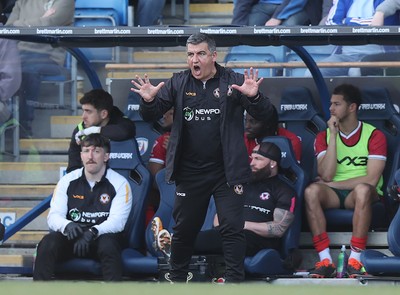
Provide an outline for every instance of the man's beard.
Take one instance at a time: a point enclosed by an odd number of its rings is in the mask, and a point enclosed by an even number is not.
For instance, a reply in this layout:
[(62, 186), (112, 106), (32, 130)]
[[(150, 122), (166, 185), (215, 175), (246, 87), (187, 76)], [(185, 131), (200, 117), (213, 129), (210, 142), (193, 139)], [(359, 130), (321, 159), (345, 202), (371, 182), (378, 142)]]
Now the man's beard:
[(270, 177), (271, 177), (271, 169), (269, 165), (268, 165), (263, 168), (257, 171), (253, 172), (252, 173), (251, 179), (250, 182), (258, 182), (263, 181)]

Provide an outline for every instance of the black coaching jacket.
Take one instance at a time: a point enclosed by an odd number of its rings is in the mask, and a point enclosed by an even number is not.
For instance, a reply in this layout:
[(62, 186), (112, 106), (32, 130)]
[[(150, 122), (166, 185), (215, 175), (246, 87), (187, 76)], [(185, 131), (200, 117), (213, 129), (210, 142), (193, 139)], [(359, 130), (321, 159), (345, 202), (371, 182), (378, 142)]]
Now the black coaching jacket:
[[(229, 87), (233, 84), (242, 85), (244, 80), (244, 76), (229, 69), (216, 64), (217, 72), (216, 78), (219, 78), (219, 91), (221, 114), (221, 121), (220, 129), (222, 144), (224, 168), (227, 180), (229, 185), (239, 184), (248, 182), (251, 174), (251, 172), (248, 161), (248, 157), (243, 137), (244, 129), (244, 110), (250, 113), (254, 118), (259, 119), (269, 115), (272, 111), (272, 105), (267, 97), (260, 93), (259, 98), (254, 101)], [(181, 143), (182, 135), (184, 99), (189, 91), (192, 96), (199, 87), (203, 87), (202, 83), (192, 76), (190, 70), (186, 70), (174, 74), (165, 84), (152, 102), (148, 103), (141, 99), (140, 108), (140, 113), (145, 121), (151, 121), (159, 118), (172, 107), (174, 107), (174, 119), (167, 151), (166, 168), (166, 180), (170, 181), (174, 180), (180, 154), (183, 152)]]

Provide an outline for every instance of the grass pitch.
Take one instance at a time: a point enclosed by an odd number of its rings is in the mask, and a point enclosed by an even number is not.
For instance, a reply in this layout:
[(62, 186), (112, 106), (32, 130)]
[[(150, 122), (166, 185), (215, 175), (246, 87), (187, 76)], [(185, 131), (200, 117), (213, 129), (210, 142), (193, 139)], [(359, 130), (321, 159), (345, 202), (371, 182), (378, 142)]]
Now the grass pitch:
[(34, 295), (41, 295), (45, 294), (58, 295), (84, 294), (105, 295), (122, 295), (126, 294), (139, 295), (215, 295), (255, 295), (260, 294), (281, 295), (322, 295), (354, 294), (357, 295), (377, 295), (396, 294), (399, 290), (398, 286), (385, 284), (348, 286), (340, 285), (336, 286), (319, 284), (315, 285), (306, 285), (302, 284), (285, 286), (266, 283), (245, 283), (238, 285), (214, 285), (209, 283), (171, 284), (166, 283), (136, 282), (113, 283), (72, 281), (36, 282), (29, 280), (20, 281), (16, 280), (9, 281), (5, 280), (0, 280), (0, 286), (1, 294), (14, 295), (21, 295), (25, 294)]

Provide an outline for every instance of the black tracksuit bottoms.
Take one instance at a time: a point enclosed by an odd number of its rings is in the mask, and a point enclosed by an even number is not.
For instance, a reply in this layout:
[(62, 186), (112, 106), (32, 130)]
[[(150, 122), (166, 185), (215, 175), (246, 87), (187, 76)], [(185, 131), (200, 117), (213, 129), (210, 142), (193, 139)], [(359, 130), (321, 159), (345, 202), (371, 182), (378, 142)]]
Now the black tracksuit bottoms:
[[(36, 280), (51, 280), (56, 271), (57, 264), (73, 258), (77, 258), (73, 253), (74, 241), (69, 241), (66, 236), (58, 232), (50, 232), (39, 242), (37, 249), (37, 254), (34, 266), (33, 279)], [(101, 234), (91, 245), (88, 255), (84, 257), (93, 259), (100, 261), (102, 274), (105, 281), (118, 281), (122, 279), (123, 267), (122, 269), (121, 247), (122, 233)]]
[(228, 186), (226, 179), (223, 173), (205, 173), (191, 179), (176, 179), (176, 195), (173, 214), (176, 224), (174, 228), (174, 233), (172, 237), (171, 254), (171, 258), (170, 262), (171, 266), (170, 277), (173, 282), (186, 281), (190, 260), (193, 253), (194, 245), (197, 235), (203, 225), (210, 199), (213, 195), (215, 202), (220, 225), (219, 228), (222, 238), (222, 246), (226, 268), (225, 277), (227, 281), (236, 282), (244, 281), (244, 262), (246, 246), (243, 229), (244, 225), (243, 214), (243, 188), (241, 185), (235, 186)]

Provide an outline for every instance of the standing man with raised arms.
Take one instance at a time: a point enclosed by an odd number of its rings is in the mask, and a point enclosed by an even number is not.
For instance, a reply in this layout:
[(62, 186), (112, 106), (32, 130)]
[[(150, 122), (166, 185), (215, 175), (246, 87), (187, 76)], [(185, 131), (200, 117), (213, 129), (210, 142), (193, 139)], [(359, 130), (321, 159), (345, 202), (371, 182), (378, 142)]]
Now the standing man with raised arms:
[(263, 79), (258, 79), (258, 70), (251, 69), (245, 71), (244, 75), (223, 67), (216, 63), (217, 55), (215, 40), (207, 34), (197, 33), (190, 36), (186, 42), (188, 70), (173, 74), (172, 78), (155, 86), (151, 84), (147, 74), (132, 81), (134, 91), (142, 96), (140, 108), (141, 115), (146, 120), (153, 120), (159, 118), (173, 106), (175, 115), (168, 146), (166, 173), (167, 180), (176, 180), (176, 197), (173, 215), (176, 222), (172, 243), (171, 264), (171, 272), (166, 274), (166, 279), (172, 282), (187, 282), (191, 277), (188, 269), (195, 239), (204, 221), (211, 196), (215, 199), (223, 243), (227, 282), (239, 282), (244, 280), (244, 266), (245, 248), (243, 209), (243, 184), (248, 182), (251, 176), (246, 149), (243, 141), (244, 125), (243, 115), (245, 110), (259, 119), (269, 115), (272, 110), (272, 103), (258, 90)]

